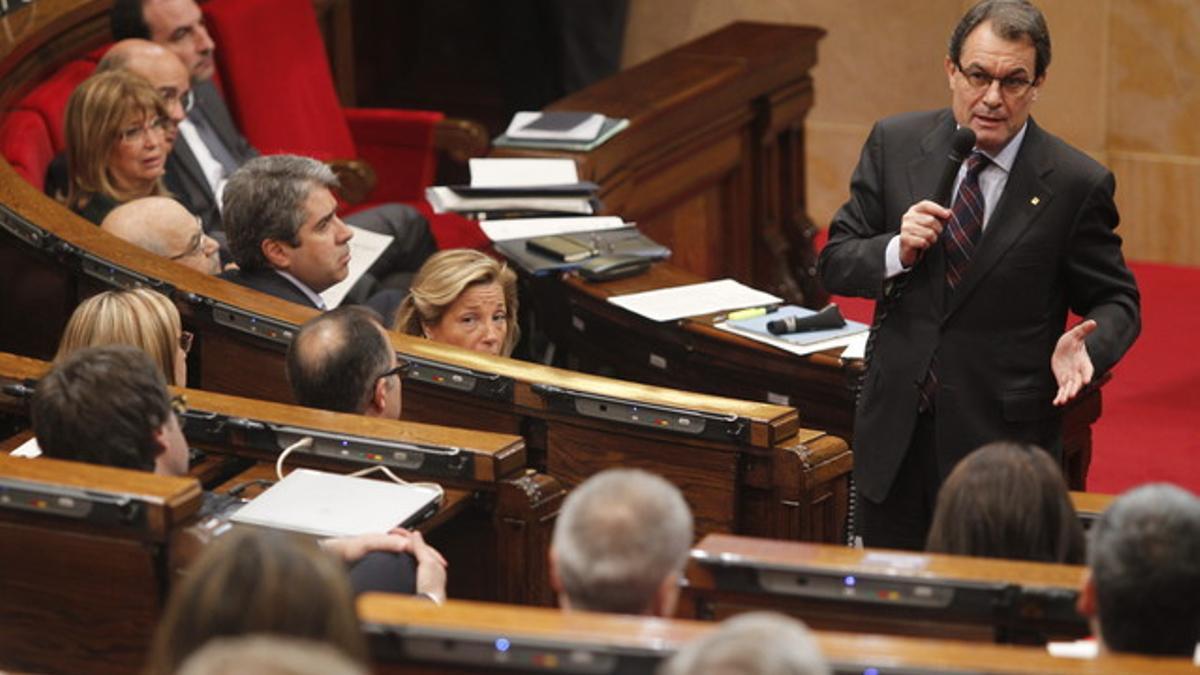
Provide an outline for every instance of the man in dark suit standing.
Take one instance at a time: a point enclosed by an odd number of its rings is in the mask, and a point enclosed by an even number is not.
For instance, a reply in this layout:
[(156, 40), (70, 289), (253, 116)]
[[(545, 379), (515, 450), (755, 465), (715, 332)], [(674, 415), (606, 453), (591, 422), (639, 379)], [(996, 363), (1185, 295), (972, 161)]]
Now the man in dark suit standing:
[[(224, 192), (224, 220), (229, 247), (240, 269), (223, 271), (220, 278), (299, 304), (323, 310), (328, 309), (319, 294), (348, 276), (351, 254), (349, 243), (354, 233), (337, 214), (337, 203), (332, 193), (338, 181), (328, 166), (314, 159), (292, 155), (272, 155), (251, 159), (231, 176)], [(396, 290), (386, 290), (373, 296), (365, 302), (390, 322), (403, 296)]]
[[(194, 0), (116, 0), (110, 20), (114, 39), (139, 38), (151, 40), (175, 54), (188, 69), (192, 82), (193, 106), (181, 124), (173, 151), (168, 158), (164, 181), (174, 196), (203, 219), (207, 232), (222, 229), (221, 194), (230, 175), (239, 167), (260, 153), (239, 132), (219, 91), (212, 80), (215, 69), (215, 45), (205, 27), (201, 10)], [(347, 216), (346, 223), (371, 231), (392, 236), (395, 240), (348, 295), (360, 303), (380, 284), (390, 288), (407, 289), (412, 275), (436, 249), (436, 243), (423, 216), (413, 208), (400, 204), (387, 204)]]
[[(952, 109), (894, 116), (875, 124), (851, 181), (851, 197), (835, 216), (819, 263), (823, 282), (834, 293), (876, 298), (876, 315), (855, 422), (855, 474), (866, 545), (922, 549), (939, 485), (956, 462), (978, 446), (1001, 438), (1031, 442), (1061, 453), (1061, 408), (1098, 374), (1112, 367), (1140, 332), (1139, 294), (1121, 253), (1112, 173), (1040, 127), (1029, 117), (1050, 63), (1050, 39), (1041, 11), (1024, 0), (983, 0), (966, 13), (953, 33), (944, 66), (952, 94)], [(947, 159), (956, 127), (969, 127), (977, 136), (974, 150), (958, 172), (949, 209), (931, 201)], [(1064, 333), (1068, 309), (1086, 319)]]

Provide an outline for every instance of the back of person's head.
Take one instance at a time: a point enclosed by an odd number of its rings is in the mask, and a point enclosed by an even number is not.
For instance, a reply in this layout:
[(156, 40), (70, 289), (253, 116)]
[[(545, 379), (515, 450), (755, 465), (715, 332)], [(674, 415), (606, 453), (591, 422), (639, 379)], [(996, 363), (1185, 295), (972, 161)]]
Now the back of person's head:
[(181, 338), (183, 334), (179, 313), (174, 304), (162, 294), (145, 288), (128, 290), (106, 291), (86, 299), (74, 311), (65, 328), (55, 358), (57, 362), (82, 348), (107, 345), (129, 345), (143, 350), (158, 367), (169, 384), (183, 386), (187, 368), (182, 363)]
[(1200, 641), (1200, 502), (1195, 495), (1170, 484), (1151, 484), (1129, 491), (1115, 500), (1092, 527), (1088, 558), (1090, 578), (1081, 597), (1081, 608), (1098, 619), (1101, 637), (1106, 647), (1114, 651), (1166, 655), (1191, 655)]
[(593, 476), (570, 492), (556, 521), (551, 548), (551, 565), (561, 604), (570, 609), (637, 614), (647, 613), (669, 615), (677, 598), (677, 584), (692, 543), (693, 525), (691, 512), (680, 491), (661, 477), (636, 469), (609, 469)]
[(379, 378), (390, 369), (394, 351), (383, 332), (382, 324), (377, 315), (369, 309), (358, 306), (345, 306), (319, 315), (303, 325), (289, 347), (286, 360), (288, 381), (297, 400), (301, 405), (339, 412), (364, 413), (371, 404)]
[(1033, 445), (1005, 442), (998, 442), (983, 446), (959, 462), (941, 487), (927, 543), (927, 550), (931, 552), (1073, 564), (1083, 564), (1085, 548), (1082, 527), (1072, 504), (1061, 470), (1047, 452)]
[(37, 383), (31, 404), (32, 425), (38, 443), (45, 456), (116, 467), (151, 471), (162, 448), (156, 439), (156, 432), (167, 424), (172, 413), (170, 398), (162, 374), (142, 351), (130, 346), (111, 345), (78, 350), (58, 363)]
[(270, 270), (271, 266), (262, 250), (262, 243), (267, 239), (285, 242), (299, 247), (298, 233), (306, 218), (305, 204), (311, 192), (318, 187), (333, 189), (339, 185), (336, 177), (328, 165), (311, 158), (293, 155), (259, 156), (245, 163), (229, 177), (223, 192), (222, 221), (233, 257), (244, 271)]
[(137, 38), (149, 40), (151, 36), (150, 29), (144, 17), (143, 6), (144, 0), (114, 0), (110, 15), (110, 27), (113, 41), (115, 42), (131, 38)]
[(366, 664), (366, 647), (354, 610), (347, 572), (340, 561), (317, 547), (315, 543), (277, 530), (233, 530), (210, 545), (188, 569), (182, 581), (173, 588), (151, 650), (149, 672), (162, 675), (175, 672), (187, 657), (212, 639), (257, 634), (271, 634), (312, 640), (332, 645), (362, 665)]
[(367, 669), (350, 659), (343, 653), (329, 645), (309, 640), (295, 639), (269, 635), (252, 635), (239, 638), (223, 638), (210, 641), (183, 662), (176, 675), (367, 675)]
[(507, 314), (507, 331), (501, 353), (509, 356), (519, 339), (517, 278), (515, 273), (503, 263), (475, 249), (447, 249), (433, 254), (422, 266), (414, 277), (409, 294), (397, 310), (396, 329), (408, 335), (424, 336), (424, 326), (440, 323), (444, 313), (467, 288), (479, 284), (498, 284), (503, 291)]
[(752, 612), (734, 617), (723, 622), (718, 629), (687, 645), (659, 669), (659, 675), (827, 675), (831, 672), (815, 639), (803, 623), (781, 614), (770, 612)]
[[(82, 207), (93, 194), (102, 194), (120, 203), (139, 196), (118, 186), (109, 167), (110, 156), (131, 118), (169, 118), (166, 106), (155, 88), (143, 78), (122, 69), (94, 74), (78, 85), (69, 97), (64, 118), (68, 172), (71, 180), (68, 196), (68, 207)], [(161, 195), (165, 192), (160, 179), (154, 192)]]

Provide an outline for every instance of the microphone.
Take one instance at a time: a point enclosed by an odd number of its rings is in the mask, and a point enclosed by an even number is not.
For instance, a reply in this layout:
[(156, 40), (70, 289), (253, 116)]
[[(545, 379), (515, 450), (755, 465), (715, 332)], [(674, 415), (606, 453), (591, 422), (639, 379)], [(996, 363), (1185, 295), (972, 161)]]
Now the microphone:
[(836, 304), (830, 304), (818, 312), (808, 316), (798, 317), (793, 315), (767, 322), (766, 327), (769, 332), (774, 335), (840, 328), (845, 326), (846, 322)]
[(976, 140), (976, 135), (973, 130), (968, 127), (961, 127), (954, 132), (951, 141), (951, 150), (947, 157), (945, 165), (932, 200), (944, 207), (949, 208), (951, 204), (952, 191), (961, 165), (974, 147)]

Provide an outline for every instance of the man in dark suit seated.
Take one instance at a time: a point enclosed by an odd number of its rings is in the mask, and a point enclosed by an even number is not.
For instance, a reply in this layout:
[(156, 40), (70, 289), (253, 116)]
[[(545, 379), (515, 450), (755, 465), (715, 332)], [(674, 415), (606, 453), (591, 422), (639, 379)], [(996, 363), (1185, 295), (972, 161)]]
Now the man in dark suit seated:
[[(230, 177), (224, 192), (224, 220), (229, 247), (240, 269), (225, 271), (221, 277), (238, 284), (296, 303), (325, 310), (326, 304), (319, 294), (348, 276), (351, 254), (349, 243), (354, 233), (337, 214), (337, 203), (331, 191), (338, 183), (329, 166), (313, 159), (291, 155), (260, 156), (247, 162)], [(389, 289), (376, 294), (365, 302), (390, 321), (403, 297), (398, 291)]]
[[(897, 115), (874, 125), (851, 181), (849, 201), (835, 214), (819, 265), (823, 283), (830, 292), (876, 299), (875, 322), (867, 347), (867, 366), (854, 420), (854, 471), (865, 543), (869, 546), (922, 549), (939, 487), (959, 459), (986, 443), (1005, 439), (1030, 443), (1061, 455), (1061, 409), (1098, 375), (1112, 367), (1132, 344), (1140, 329), (1139, 293), (1121, 252), (1113, 174), (1085, 154), (1040, 128), (1029, 115), (1045, 81), (1051, 53), (1049, 32), (1040, 10), (1024, 0), (983, 0), (965, 14), (953, 32), (943, 66), (952, 98), (950, 109)], [(974, 150), (960, 167), (947, 164), (955, 136), (970, 145), (973, 131)], [(1064, 333), (1068, 309), (1086, 319)]]
[[(38, 382), (31, 403), (32, 426), (39, 446), (46, 457), (152, 472), (169, 477), (188, 475), (188, 447), (178, 415), (185, 405), (181, 398), (171, 399), (164, 377), (144, 352), (131, 346), (112, 345), (81, 349), (57, 365)], [(374, 591), (419, 593), (440, 604), (445, 598), (445, 560), (415, 532), (382, 533), (322, 540), (321, 546), (347, 563), (352, 584), (356, 592)]]
[(674, 615), (683, 571), (692, 543), (693, 523), (691, 511), (678, 488), (657, 475), (635, 469), (610, 469), (590, 477), (568, 495), (556, 522), (549, 553), (551, 583), (558, 595), (560, 606), (565, 610), (606, 612), (669, 617)]
[[(194, 104), (179, 128), (179, 134), (167, 163), (164, 181), (171, 193), (193, 212), (201, 216), (209, 233), (222, 228), (221, 195), (227, 180), (236, 169), (260, 153), (238, 131), (219, 91), (213, 83), (215, 46), (205, 27), (201, 10), (194, 0), (116, 0), (111, 15), (113, 40), (140, 38), (153, 41), (176, 55), (186, 66), (191, 76)], [(394, 240), (359, 283), (350, 292), (349, 297), (360, 303), (373, 291), (374, 283), (406, 291), (413, 275), (437, 247), (424, 217), (413, 208), (402, 204), (387, 204), (348, 215), (345, 222), (362, 229), (392, 236)]]
[(353, 306), (334, 309), (310, 320), (303, 325), (289, 346), (286, 360), (288, 381), (299, 405), (339, 412), (355, 413), (373, 417), (399, 419), (402, 405), (402, 375), (408, 364), (399, 362), (386, 333), (377, 316), (366, 308)]
[(1092, 528), (1088, 557), (1088, 574), (1077, 603), (1080, 613), (1091, 618), (1093, 630), (1105, 648), (1112, 651), (1159, 655), (1191, 656), (1200, 643), (1200, 499), (1185, 490), (1169, 484), (1153, 484), (1134, 489), (1115, 500)]

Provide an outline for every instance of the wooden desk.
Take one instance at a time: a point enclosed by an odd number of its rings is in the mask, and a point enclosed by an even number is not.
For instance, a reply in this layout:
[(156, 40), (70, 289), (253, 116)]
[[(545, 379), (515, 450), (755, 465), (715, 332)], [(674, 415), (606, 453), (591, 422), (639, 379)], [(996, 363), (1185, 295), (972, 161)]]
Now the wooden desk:
[(875, 549), (863, 550), (817, 544), (777, 541), (711, 534), (694, 547), (687, 571), (688, 584), (680, 611), (701, 618), (719, 618), (752, 608), (774, 609), (798, 615), (815, 628), (1000, 641), (1042, 641), (1087, 635), (1087, 621), (1076, 613), (1075, 603), (1084, 573), (1084, 567)]
[(200, 485), (193, 479), (156, 476), (148, 473), (41, 458), (34, 460), (0, 456), (0, 600), (0, 667), (36, 672), (126, 673), (140, 670), (165, 597), (168, 545), (174, 533), (187, 525), (201, 503)]
[(1090, 528), (1116, 498), (1114, 495), (1071, 491), (1070, 497), (1077, 514), (1084, 526), (1085, 530)]
[[(655, 322), (635, 315), (607, 301), (612, 296), (709, 281), (672, 263), (655, 263), (647, 274), (606, 283), (590, 283), (577, 276), (535, 281), (539, 324), (587, 371), (605, 370), (634, 381), (662, 384), (713, 394), (796, 406), (802, 426), (823, 429), (841, 438), (852, 439), (856, 393), (864, 370), (860, 361), (842, 362), (839, 349), (801, 357), (713, 327), (711, 317), (694, 317), (675, 322)], [(1063, 421), (1064, 446), (1063, 471), (1072, 489), (1084, 489), (1091, 452), (1091, 424), (1098, 419), (1101, 407), (1100, 389), (1090, 389), (1067, 407)]]
[[(674, 654), (682, 645), (715, 629), (715, 624), (696, 621), (575, 612), (565, 613), (550, 609), (451, 601), (441, 608), (411, 597), (386, 594), (365, 594), (358, 599), (358, 613), (368, 636), (377, 672), (392, 674), (455, 674), (556, 671), (565, 673), (618, 674), (654, 673), (660, 662)], [(814, 636), (835, 673), (849, 675), (903, 673), (1089, 674), (1100, 673), (1196, 673), (1187, 659), (1105, 655), (1093, 660), (1052, 658), (1043, 648), (818, 631)]]
[(804, 120), (813, 103), (813, 83), (810, 72), (817, 61), (817, 43), (825, 34), (820, 28), (743, 22), (729, 25), (605, 79), (548, 106), (552, 110), (594, 111), (631, 120), (628, 128), (599, 147), (585, 153), (495, 148), (496, 156), (555, 156), (575, 159), (581, 179), (598, 182), (605, 212), (636, 222), (645, 233), (673, 250), (673, 260), (685, 269), (708, 278), (730, 276), (800, 302), (822, 304), (827, 296), (815, 280), (814, 228), (806, 212)]

